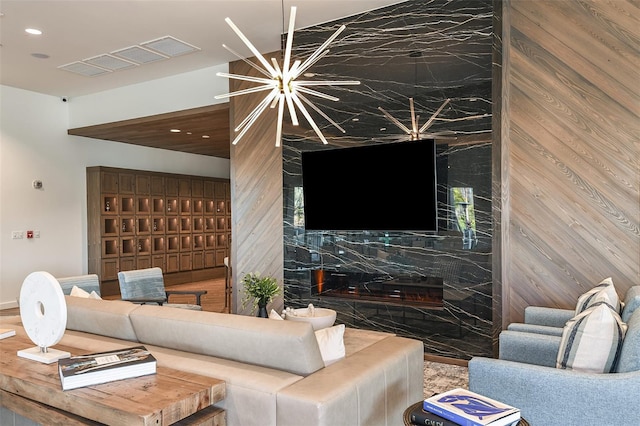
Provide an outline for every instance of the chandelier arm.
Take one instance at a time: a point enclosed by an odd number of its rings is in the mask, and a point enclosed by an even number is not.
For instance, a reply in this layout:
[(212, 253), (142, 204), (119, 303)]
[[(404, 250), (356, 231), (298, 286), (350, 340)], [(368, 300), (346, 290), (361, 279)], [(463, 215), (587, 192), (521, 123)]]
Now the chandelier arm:
[(276, 99), (278, 100), (278, 109), (277, 128), (275, 144), (276, 147), (279, 147), (281, 143), (282, 133), (283, 121), (285, 98), (284, 94), (279, 94)]
[(300, 68), (299, 75), (303, 72), (308, 68), (307, 63), (313, 63), (318, 55), (322, 54), (322, 53), (326, 48), (346, 27), (344, 24), (339, 29), (322, 44), (311, 56), (304, 61)]
[(255, 47), (250, 41), (232, 21), (228, 16), (225, 21), (245, 44), (254, 55), (262, 64), (266, 70), (268, 70), (272, 77), (277, 77), (275, 71), (264, 57)]
[(292, 125), (297, 126), (299, 125), (299, 122), (295, 108), (293, 97), (297, 96), (293, 93), (288, 93), (285, 97), (287, 104), (288, 111), (292, 121)]
[(283, 75), (282, 70), (281, 72), (280, 67), (275, 58), (271, 58), (271, 61), (276, 72), (278, 76)]
[(222, 46), (231, 53), (264, 75), (270, 78), (271, 78), (271, 76), (268, 71), (259, 66), (253, 62), (242, 56), (238, 53), (226, 45), (224, 43)]
[(362, 83), (356, 80), (350, 81), (334, 81), (330, 80), (322, 81), (317, 81), (299, 80), (294, 82), (294, 85), (299, 86), (303, 85), (306, 86), (325, 86), (348, 85), (359, 85)]
[(297, 72), (299, 65), (300, 67), (301, 61), (299, 60), (295, 60), (293, 64), (290, 68), (288, 72), (291, 79), (294, 80), (298, 76)]
[(411, 117), (412, 133), (416, 135), (417, 136), (419, 132), (418, 132), (416, 116), (415, 115), (415, 111), (413, 98), (409, 98), (410, 112)]
[(425, 131), (430, 127), (437, 116), (450, 101), (451, 99), (449, 98), (448, 97), (438, 109), (423, 126), (419, 129), (419, 133), (421, 133)]
[(283, 65), (283, 70), (282, 75), (285, 76), (289, 73), (289, 65), (291, 57), (295, 23), (296, 12), (297, 8), (292, 5), (289, 20), (289, 25), (287, 37), (285, 53)]
[(335, 127), (340, 130), (343, 134), (347, 132), (336, 122), (319, 109), (319, 108), (304, 96), (300, 94), (299, 95), (300, 99), (306, 103), (318, 113)]
[(491, 116), (491, 114), (487, 113), (483, 114), (481, 114), (472, 116), (462, 117), (450, 119), (441, 118), (440, 120), (446, 122), (453, 122), (469, 120), (474, 119), (482, 118)]
[(305, 93), (318, 97), (333, 101), (339, 101), (339, 98), (329, 95), (301, 86), (296, 86), (297, 91)]
[(273, 98), (279, 92), (275, 89), (270, 93), (256, 106), (234, 130), (236, 132), (244, 128), (250, 122), (254, 121), (254, 115), (262, 113), (263, 110), (267, 108)]
[(220, 95), (217, 95), (213, 98), (217, 99), (228, 98), (262, 91), (266, 90), (273, 89), (273, 85), (262, 85), (264, 86), (259, 86), (229, 93)]
[[(252, 117), (247, 123), (242, 130), (236, 137), (232, 143), (235, 146), (239, 141), (253, 124), (254, 124), (257, 119), (264, 111), (267, 107), (270, 101), (270, 97), (266, 97), (267, 102), (263, 102), (257, 106), (247, 118)], [(272, 92), (273, 96), (276, 96), (276, 93)]]
[(322, 51), (313, 61), (308, 61), (307, 59), (304, 63), (304, 68), (302, 68), (299, 64), (299, 68), (295, 70), (294, 78), (298, 77), (308, 69), (320, 60), (330, 52), (327, 48), (326, 50)]
[(381, 107), (377, 108), (393, 123), (403, 131), (409, 135), (411, 135), (411, 130), (404, 125), (394, 117)]
[(260, 83), (269, 85), (269, 84), (273, 85), (275, 80), (271, 79), (267, 79), (263, 78), (244, 75), (232, 74), (221, 72), (219, 72), (215, 75), (222, 77), (230, 78), (232, 79)]
[(324, 144), (328, 144), (326, 139), (320, 130), (317, 125), (304, 106), (297, 96), (294, 96), (293, 99), (297, 106), (300, 110), (311, 126), (315, 132)]

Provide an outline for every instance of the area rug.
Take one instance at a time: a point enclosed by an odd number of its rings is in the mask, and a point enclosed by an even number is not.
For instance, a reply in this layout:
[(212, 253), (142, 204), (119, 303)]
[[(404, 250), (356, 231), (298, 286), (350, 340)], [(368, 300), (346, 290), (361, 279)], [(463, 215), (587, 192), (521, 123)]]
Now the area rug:
[(444, 391), (456, 388), (468, 388), (468, 367), (449, 364), (428, 361), (424, 361), (424, 385), (423, 390), (425, 398)]

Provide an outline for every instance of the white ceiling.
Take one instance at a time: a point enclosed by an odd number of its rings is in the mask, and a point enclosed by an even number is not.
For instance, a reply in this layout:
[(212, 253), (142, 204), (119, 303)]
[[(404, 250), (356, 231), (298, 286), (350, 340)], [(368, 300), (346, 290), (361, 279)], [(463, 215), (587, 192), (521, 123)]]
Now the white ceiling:
[[(400, 2), (396, 0), (176, 0), (169, 1), (157, 0), (63, 0), (0, 0), (0, 84), (56, 96), (75, 97), (221, 64), (238, 59), (221, 46), (225, 44), (244, 56), (252, 56), (242, 42), (223, 20), (228, 16), (262, 53), (280, 50), (280, 33), (286, 32), (290, 7), (297, 6), (296, 28), (302, 28)], [(171, 36), (200, 48), (199, 52), (94, 77), (87, 77), (58, 69), (62, 65), (132, 46), (166, 36)], [(24, 32), (27, 27), (40, 29), (44, 33), (38, 37)], [(48, 55), (46, 59), (34, 57), (33, 54)]]

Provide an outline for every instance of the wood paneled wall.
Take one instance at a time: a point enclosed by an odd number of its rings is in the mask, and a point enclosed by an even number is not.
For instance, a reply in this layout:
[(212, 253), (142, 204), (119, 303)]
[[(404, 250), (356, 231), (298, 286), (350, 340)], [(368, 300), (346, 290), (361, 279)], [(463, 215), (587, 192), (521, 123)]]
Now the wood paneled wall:
[(499, 139), (502, 171), (494, 187), (500, 190), (501, 228), (497, 235), (501, 249), (502, 307), (502, 322), (493, 326), (504, 327), (510, 322), (522, 320), (524, 307), (534, 305), (573, 308), (578, 296), (610, 275), (621, 297), (630, 285), (640, 285), (640, 113), (639, 43), (640, 13), (637, 2), (624, 0), (566, 0), (506, 0), (503, 4), (502, 100), (495, 99), (502, 107)]
[[(282, 287), (284, 274), (283, 243), (282, 150), (275, 147), (276, 121), (277, 109), (268, 109), (263, 115), (250, 129), (236, 145), (232, 145), (230, 154), (231, 164), (232, 229), (231, 260), (233, 279), (233, 312), (246, 313), (250, 312), (251, 308), (242, 309), (242, 300), (243, 294), (240, 281), (246, 273), (258, 273), (275, 277)], [(266, 92), (230, 98), (231, 141), (237, 136), (233, 129), (245, 118), (260, 101)], [(241, 60), (230, 64), (230, 73), (244, 75), (257, 72)], [(234, 91), (249, 86), (230, 79), (230, 90)], [(282, 296), (271, 305), (280, 312), (282, 305)]]

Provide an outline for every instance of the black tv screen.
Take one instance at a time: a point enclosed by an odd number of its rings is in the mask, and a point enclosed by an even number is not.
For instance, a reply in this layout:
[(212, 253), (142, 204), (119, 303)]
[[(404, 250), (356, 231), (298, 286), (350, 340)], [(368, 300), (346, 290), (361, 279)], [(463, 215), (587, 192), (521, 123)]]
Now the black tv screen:
[(302, 152), (302, 167), (304, 214), (304, 225), (306, 230), (340, 230), (359, 231), (363, 230), (394, 231), (437, 231), (437, 181), (435, 144), (433, 140), (411, 141)]

